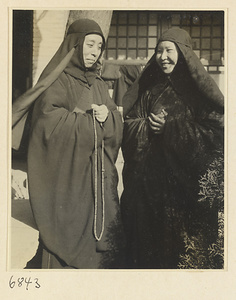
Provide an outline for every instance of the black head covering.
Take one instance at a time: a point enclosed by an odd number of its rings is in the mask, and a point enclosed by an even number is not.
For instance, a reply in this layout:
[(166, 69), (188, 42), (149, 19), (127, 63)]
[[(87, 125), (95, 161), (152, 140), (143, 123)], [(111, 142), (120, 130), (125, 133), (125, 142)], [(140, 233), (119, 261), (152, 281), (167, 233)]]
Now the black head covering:
[[(86, 69), (82, 58), (84, 53), (82, 53), (85, 36), (89, 34), (97, 34), (101, 36), (103, 40), (103, 43), (100, 58), (105, 47), (105, 40), (101, 28), (95, 21), (87, 19), (80, 19), (71, 24), (64, 40), (55, 54), (43, 71), (36, 85), (21, 96), (13, 103), (12, 112), (12, 148), (17, 150), (19, 148), (28, 114), (34, 102), (59, 76), (64, 71), (71, 74), (76, 74), (81, 77), (91, 85), (97, 75), (97, 71), (99, 67), (99, 62), (97, 61), (90, 69)], [(80, 67), (79, 71), (77, 71), (78, 67)]]
[(100, 57), (97, 59), (99, 60), (104, 50), (105, 46), (105, 39), (103, 35), (102, 31), (99, 25), (95, 21), (88, 19), (80, 19), (71, 24), (69, 28), (65, 39), (54, 56), (48, 64), (40, 76), (40, 80), (44, 78), (54, 70), (56, 66), (58, 66), (62, 60), (70, 50), (74, 48), (75, 50), (64, 71), (71, 74), (71, 75), (76, 74), (76, 69), (80, 68), (80, 70), (85, 72), (89, 71), (89, 72), (93, 71), (95, 73), (99, 66), (99, 64), (97, 61), (89, 70), (85, 68), (83, 57), (83, 46), (84, 40), (86, 35), (93, 34), (97, 34), (101, 36), (103, 41)]
[[(158, 41), (154, 54), (148, 62), (145, 68), (139, 77), (127, 92), (123, 98), (124, 110), (124, 116), (128, 113), (138, 98), (139, 93), (143, 91), (147, 85), (149, 85), (162, 79), (162, 77), (167, 75), (162, 72), (156, 61), (157, 48), (159, 43), (163, 41), (170, 41), (175, 43), (180, 53), (176, 67), (169, 76), (178, 79), (182, 76), (188, 77), (188, 81), (191, 82), (202, 96), (213, 106), (219, 111), (223, 111), (224, 103), (224, 98), (216, 83), (208, 73), (195, 53), (192, 49), (191, 39), (189, 35), (185, 30), (178, 28), (171, 28), (164, 32)], [(184, 74), (179, 70), (183, 70), (181, 64), (186, 66)]]
[[(179, 49), (181, 44), (183, 47), (183, 49), (185, 49), (184, 47), (186, 47), (192, 49), (192, 45), (190, 36), (189, 35), (185, 30), (178, 28), (170, 28), (162, 34), (162, 35), (159, 39), (157, 45), (158, 46), (159, 43), (163, 41), (169, 41), (173, 42), (179, 46)], [(156, 48), (155, 53), (157, 49), (157, 47), (156, 46)]]

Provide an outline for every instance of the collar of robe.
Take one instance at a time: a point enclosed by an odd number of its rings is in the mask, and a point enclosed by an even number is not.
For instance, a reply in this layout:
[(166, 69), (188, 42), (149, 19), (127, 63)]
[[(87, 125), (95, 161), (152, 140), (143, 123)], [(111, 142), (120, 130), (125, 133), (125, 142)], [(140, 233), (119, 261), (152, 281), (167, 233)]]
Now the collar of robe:
[(92, 86), (95, 80), (98, 76), (97, 72), (95, 71), (85, 70), (85, 71), (78, 68), (67, 68), (63, 71), (66, 73), (80, 80), (85, 83), (86, 83), (90, 86)]

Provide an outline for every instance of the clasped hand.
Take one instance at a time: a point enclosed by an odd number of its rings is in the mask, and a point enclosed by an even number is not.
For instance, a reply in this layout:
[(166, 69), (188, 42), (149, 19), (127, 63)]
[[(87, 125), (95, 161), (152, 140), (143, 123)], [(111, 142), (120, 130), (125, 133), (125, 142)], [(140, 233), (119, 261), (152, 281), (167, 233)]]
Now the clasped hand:
[(166, 117), (168, 114), (163, 108), (162, 110), (159, 114), (155, 115), (156, 114), (151, 113), (149, 117), (148, 116), (149, 122), (150, 128), (151, 128), (154, 134), (161, 134), (163, 132), (165, 123), (166, 121)]
[(107, 106), (103, 104), (104, 105), (100, 105), (92, 104), (91, 107), (93, 110), (96, 120), (101, 123), (105, 122), (106, 118), (107, 120), (108, 114), (108, 110)]

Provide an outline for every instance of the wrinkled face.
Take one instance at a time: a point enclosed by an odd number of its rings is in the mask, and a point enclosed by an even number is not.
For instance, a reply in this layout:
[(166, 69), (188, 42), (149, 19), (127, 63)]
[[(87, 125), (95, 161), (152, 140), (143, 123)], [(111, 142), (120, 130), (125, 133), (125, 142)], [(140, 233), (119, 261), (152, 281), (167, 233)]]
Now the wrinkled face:
[(163, 41), (159, 43), (157, 49), (156, 60), (158, 64), (161, 68), (165, 74), (170, 74), (174, 69), (177, 63), (178, 59), (178, 51), (176, 46), (173, 42), (167, 41)]
[(99, 57), (101, 53), (102, 45), (102, 38), (100, 35), (94, 34), (88, 34), (90, 35), (86, 35), (85, 38), (83, 46), (83, 54), (84, 64), (86, 68), (90, 68), (96, 62)]

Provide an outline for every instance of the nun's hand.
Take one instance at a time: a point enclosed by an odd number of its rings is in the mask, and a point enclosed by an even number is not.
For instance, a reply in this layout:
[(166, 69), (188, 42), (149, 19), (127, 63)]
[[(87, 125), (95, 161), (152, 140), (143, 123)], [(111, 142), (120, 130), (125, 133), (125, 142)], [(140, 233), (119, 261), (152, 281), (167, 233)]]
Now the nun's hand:
[(160, 113), (156, 115), (152, 113), (151, 113), (149, 117), (148, 116), (149, 122), (150, 128), (151, 128), (154, 134), (161, 134), (163, 132), (165, 123), (166, 121), (167, 112), (163, 109)]
[(109, 113), (107, 106), (103, 104), (104, 105), (100, 105), (92, 104), (91, 107), (93, 110), (96, 120), (101, 123), (105, 122), (108, 116), (108, 111)]

